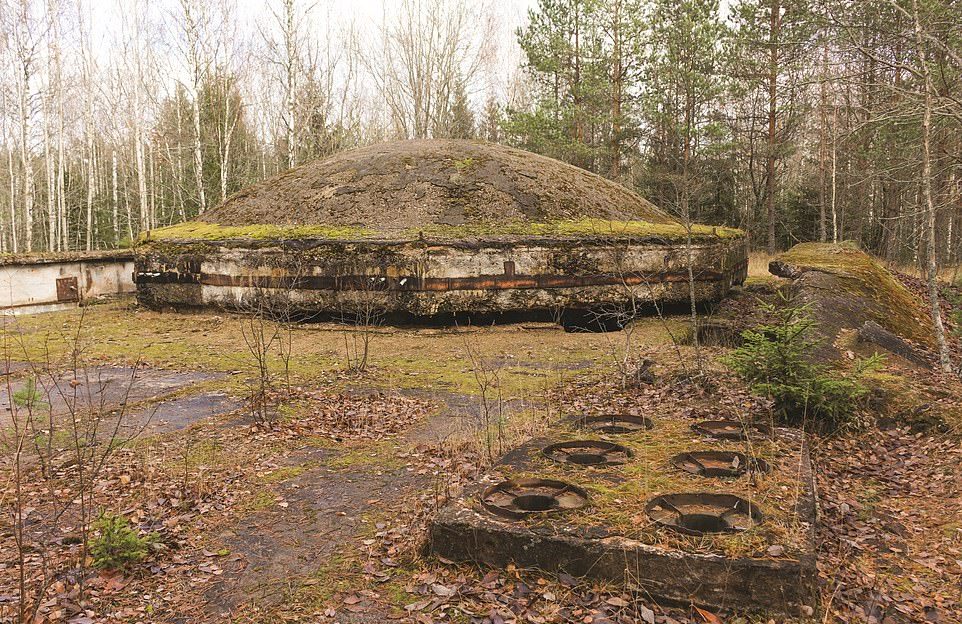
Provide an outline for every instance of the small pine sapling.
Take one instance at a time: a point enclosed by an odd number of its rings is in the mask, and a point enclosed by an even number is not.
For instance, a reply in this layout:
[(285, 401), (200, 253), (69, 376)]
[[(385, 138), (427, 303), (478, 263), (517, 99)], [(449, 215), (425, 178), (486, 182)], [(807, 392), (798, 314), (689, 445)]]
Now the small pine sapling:
[(748, 383), (752, 391), (773, 399), (777, 419), (791, 425), (813, 425), (818, 429), (835, 429), (860, 426), (858, 417), (859, 407), (869, 391), (861, 381), (865, 372), (877, 368), (881, 363), (881, 357), (877, 355), (857, 362), (853, 370), (848, 375), (812, 361), (811, 356), (817, 342), (808, 336), (815, 323), (807, 306), (770, 305), (766, 307), (775, 322), (742, 332), (743, 344), (722, 360)]

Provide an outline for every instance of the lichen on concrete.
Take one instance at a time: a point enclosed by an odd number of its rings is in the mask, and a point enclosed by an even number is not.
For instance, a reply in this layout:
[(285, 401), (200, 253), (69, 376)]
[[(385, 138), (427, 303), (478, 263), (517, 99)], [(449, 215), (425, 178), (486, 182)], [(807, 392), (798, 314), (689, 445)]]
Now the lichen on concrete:
[(513, 222), (546, 222), (592, 218), (619, 220), (641, 220), (653, 223), (674, 223), (669, 215), (621, 185), (571, 165), (536, 154), (478, 141), (446, 140), (420, 140), (377, 144), (352, 150), (297, 167), (242, 190), (203, 216), (207, 222), (230, 226), (242, 226), (258, 224), (366, 227), (381, 233), (429, 224), (454, 225)]

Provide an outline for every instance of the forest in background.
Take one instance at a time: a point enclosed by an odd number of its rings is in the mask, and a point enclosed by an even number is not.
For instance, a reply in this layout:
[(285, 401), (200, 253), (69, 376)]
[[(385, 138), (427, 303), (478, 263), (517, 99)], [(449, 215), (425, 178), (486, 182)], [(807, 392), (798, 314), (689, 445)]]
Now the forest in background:
[(458, 0), (385, 0), (381, 18), (373, 23), (334, 23), (330, 0), (265, 0), (264, 19), (248, 20), (236, 0), (125, 0), (104, 5), (93, 0), (0, 0), (0, 251), (11, 253), (109, 248), (131, 244), (141, 232), (196, 216), (249, 183), (328, 154), (377, 141), (431, 137), (478, 138), (546, 154), (619, 181), (684, 219), (749, 229), (755, 247), (773, 252), (805, 240), (851, 240), (891, 261), (955, 265), (962, 251), (958, 230), (962, 216), (962, 4), (949, 0), (733, 0), (720, 6), (718, 0), (536, 0), (514, 33), (504, 16), (505, 3)]

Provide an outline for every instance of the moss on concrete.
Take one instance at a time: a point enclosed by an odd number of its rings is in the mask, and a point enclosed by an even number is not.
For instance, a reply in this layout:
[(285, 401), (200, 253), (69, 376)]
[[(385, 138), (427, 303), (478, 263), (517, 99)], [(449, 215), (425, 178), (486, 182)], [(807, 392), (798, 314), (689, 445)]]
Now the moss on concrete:
[(195, 240), (212, 241), (239, 239), (264, 240), (305, 239), (356, 239), (371, 236), (371, 231), (361, 227), (312, 225), (272, 225), (268, 224), (235, 226), (228, 226), (200, 221), (187, 221), (179, 224), (148, 231), (142, 234), (137, 242), (141, 244), (152, 241)]
[(865, 309), (879, 325), (896, 334), (929, 346), (933, 345), (934, 337), (932, 322), (921, 301), (876, 260), (850, 243), (833, 244), (827, 243), (801, 243), (772, 260), (772, 272), (781, 275), (796, 277), (807, 271), (815, 271), (827, 273), (837, 278), (840, 286), (852, 298), (863, 298), (866, 303)]
[[(436, 224), (405, 230), (407, 237), (423, 236), (432, 238), (449, 239), (492, 236), (526, 236), (572, 238), (611, 238), (624, 239), (635, 238), (679, 241), (687, 238), (688, 232), (684, 225), (676, 223), (657, 223), (640, 220), (623, 221), (588, 218), (573, 220), (563, 220), (548, 222), (524, 222), (492, 223), (451, 226)], [(727, 227), (692, 224), (691, 236), (696, 240), (713, 239), (736, 239), (745, 237), (744, 231)]]
[[(688, 232), (684, 225), (673, 223), (655, 223), (641, 220), (619, 221), (587, 218), (583, 219), (546, 222), (516, 222), (455, 225), (431, 224), (419, 227), (377, 232), (361, 227), (305, 225), (260, 225), (228, 226), (200, 221), (189, 221), (143, 233), (137, 243), (170, 243), (180, 241), (206, 241), (249, 240), (254, 241), (314, 239), (340, 241), (376, 238), (383, 239), (412, 240), (422, 238), (449, 240), (465, 238), (536, 237), (581, 238), (647, 239), (677, 242), (687, 239)], [(740, 239), (746, 235), (743, 231), (727, 227), (692, 224), (691, 235), (696, 240)]]
[[(763, 556), (769, 544), (783, 545), (789, 557), (804, 553), (808, 547), (805, 527), (800, 524), (795, 507), (802, 492), (791, 446), (783, 442), (759, 438), (749, 443), (714, 441), (697, 437), (690, 431), (690, 421), (672, 418), (660, 418), (653, 429), (608, 438), (631, 449), (635, 456), (624, 465), (599, 469), (568, 465), (548, 460), (535, 451), (522, 464), (502, 466), (498, 471), (505, 478), (552, 478), (582, 486), (590, 493), (591, 514), (572, 513), (548, 519), (535, 518), (524, 521), (530, 523), (562, 523), (591, 530), (601, 527), (612, 534), (638, 540), (644, 543), (728, 556)], [(657, 495), (680, 492), (711, 492), (737, 495), (758, 505), (767, 519), (756, 528), (740, 533), (690, 537), (661, 529), (650, 520), (645, 510), (647, 503)], [(705, 478), (687, 473), (671, 466), (670, 459), (679, 453), (700, 450), (737, 450), (757, 459), (764, 460), (775, 468), (769, 473), (756, 475), (754, 481), (747, 475), (736, 478)], [(555, 430), (551, 442), (584, 439), (584, 432)]]

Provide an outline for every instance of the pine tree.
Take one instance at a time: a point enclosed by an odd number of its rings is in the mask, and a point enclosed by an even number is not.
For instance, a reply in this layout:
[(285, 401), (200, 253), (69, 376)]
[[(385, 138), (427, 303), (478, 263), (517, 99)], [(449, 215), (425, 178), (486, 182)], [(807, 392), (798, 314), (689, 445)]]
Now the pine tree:
[(723, 137), (723, 129), (715, 112), (720, 107), (724, 81), (720, 64), (723, 42), (728, 33), (726, 26), (720, 21), (718, 0), (657, 0), (653, 3), (650, 53), (646, 60), (646, 91), (644, 97), (644, 113), (650, 132), (644, 179), (649, 196), (663, 208), (672, 209), (687, 222), (692, 219), (692, 204), (699, 201), (700, 194), (711, 190), (708, 183), (710, 179), (703, 170), (709, 156), (719, 149), (719, 144)]
[[(736, 30), (729, 56), (730, 61), (729, 72), (738, 81), (734, 96), (752, 105), (743, 118), (744, 126), (737, 132), (740, 140), (746, 142), (746, 174), (751, 178), (755, 212), (763, 211), (766, 228), (765, 238), (769, 254), (777, 249), (776, 214), (786, 158), (792, 153), (802, 123), (809, 108), (808, 77), (814, 72), (816, 20), (809, 0), (740, 0), (733, 8)], [(765, 121), (761, 124), (757, 123), (760, 117)]]
[(446, 127), (442, 133), (435, 135), (458, 139), (471, 139), (476, 137), (475, 117), (470, 105), (466, 87), (463, 81), (459, 81), (455, 84), (454, 91), (448, 113)]
[(518, 40), (526, 58), (526, 69), (535, 89), (535, 101), (530, 110), (508, 110), (504, 128), (510, 142), (518, 146), (557, 158), (596, 172), (607, 172), (605, 165), (611, 129), (611, 85), (609, 69), (610, 49), (603, 30), (605, 4), (596, 0), (540, 0), (536, 9), (529, 10), (529, 24), (518, 32)]

